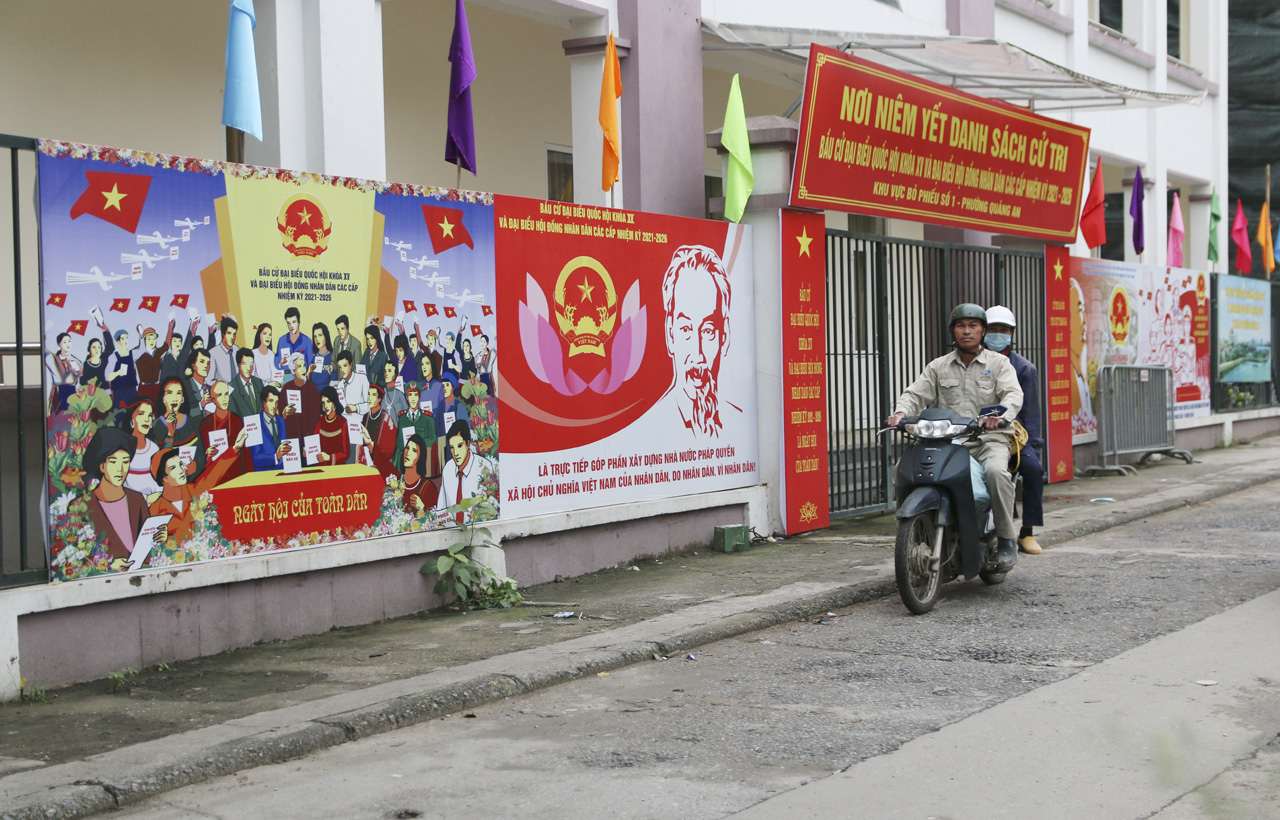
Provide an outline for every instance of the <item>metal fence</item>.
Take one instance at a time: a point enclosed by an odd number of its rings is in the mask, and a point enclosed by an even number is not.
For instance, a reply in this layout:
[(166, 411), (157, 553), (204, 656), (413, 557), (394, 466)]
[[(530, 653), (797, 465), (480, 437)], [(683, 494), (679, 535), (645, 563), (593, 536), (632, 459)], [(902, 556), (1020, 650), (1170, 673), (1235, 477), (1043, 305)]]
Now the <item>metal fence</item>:
[(1121, 475), (1137, 475), (1134, 466), (1120, 463), (1120, 456), (1141, 453), (1140, 465), (1156, 452), (1183, 458), (1189, 465), (1193, 460), (1191, 453), (1175, 448), (1174, 384), (1172, 369), (1164, 366), (1106, 365), (1099, 369), (1097, 377), (1098, 398), (1095, 407), (1098, 424), (1098, 441), (1100, 464), (1084, 468), (1081, 472), (1090, 475), (1100, 472), (1115, 472)]
[[(875, 435), (901, 392), (931, 360), (951, 348), (946, 319), (955, 303), (1003, 304), (1011, 308), (1019, 319), (1014, 348), (1033, 362), (1041, 373), (1046, 372), (1043, 254), (890, 238), (882, 236), (827, 230), (827, 368), (830, 501), (832, 515), (852, 515), (886, 510), (893, 506), (892, 469), (902, 445)], [(1043, 378), (1036, 401), (1045, 407)]]
[(0, 231), (0, 250), (10, 263), (0, 270), (0, 293), (6, 294), (0, 301), (0, 405), (0, 521), (0, 588), (47, 581), (42, 503), (45, 469), (41, 355), (40, 294), (36, 245), (35, 182), (35, 140), (0, 134), (0, 148), (7, 152), (9, 160), (0, 171), (0, 180), (6, 176), (10, 194), (0, 206), (0, 215), (11, 230)]

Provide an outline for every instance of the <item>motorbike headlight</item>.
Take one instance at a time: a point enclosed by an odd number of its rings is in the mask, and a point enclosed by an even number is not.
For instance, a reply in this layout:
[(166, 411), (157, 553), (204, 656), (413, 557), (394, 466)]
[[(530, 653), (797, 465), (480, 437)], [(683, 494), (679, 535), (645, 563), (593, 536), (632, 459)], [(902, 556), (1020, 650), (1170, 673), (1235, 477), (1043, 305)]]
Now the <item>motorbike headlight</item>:
[(947, 435), (952, 424), (948, 421), (944, 420), (920, 419), (916, 424), (916, 431), (919, 436), (927, 438), (935, 438)]

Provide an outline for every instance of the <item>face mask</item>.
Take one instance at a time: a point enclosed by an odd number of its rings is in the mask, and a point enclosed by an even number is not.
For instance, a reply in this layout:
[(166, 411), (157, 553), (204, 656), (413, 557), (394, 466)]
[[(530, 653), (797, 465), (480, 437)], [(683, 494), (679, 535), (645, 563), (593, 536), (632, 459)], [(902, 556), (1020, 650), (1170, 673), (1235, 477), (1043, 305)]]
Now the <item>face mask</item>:
[(996, 333), (989, 333), (984, 337), (983, 344), (989, 349), (996, 352), (1001, 352), (1011, 346), (1012, 338), (1012, 334)]

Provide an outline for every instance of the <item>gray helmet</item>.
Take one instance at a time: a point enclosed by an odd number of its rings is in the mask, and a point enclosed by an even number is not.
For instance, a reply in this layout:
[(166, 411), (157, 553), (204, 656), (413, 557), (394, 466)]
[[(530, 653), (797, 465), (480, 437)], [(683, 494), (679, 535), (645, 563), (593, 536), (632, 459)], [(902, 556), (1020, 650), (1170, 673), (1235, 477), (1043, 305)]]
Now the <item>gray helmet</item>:
[(983, 324), (984, 330), (987, 325), (987, 314), (982, 306), (972, 303), (963, 303), (954, 307), (950, 314), (949, 327), (953, 328), (957, 321), (964, 319), (977, 319)]

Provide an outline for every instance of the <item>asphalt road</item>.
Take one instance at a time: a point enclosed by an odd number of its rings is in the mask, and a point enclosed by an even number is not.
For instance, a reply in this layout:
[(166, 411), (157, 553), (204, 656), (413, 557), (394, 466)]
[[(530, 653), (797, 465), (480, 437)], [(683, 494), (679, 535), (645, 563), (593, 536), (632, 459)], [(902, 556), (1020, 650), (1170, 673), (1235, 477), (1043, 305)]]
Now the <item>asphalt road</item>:
[(1079, 539), (1021, 562), (1002, 587), (950, 583), (933, 613), (912, 618), (895, 597), (707, 646), (692, 656), (658, 660), (338, 747), (299, 761), (266, 767), (172, 792), (114, 815), (121, 818), (485, 818), (499, 816), (530, 818), (906, 817), (963, 820), (992, 817), (1255, 818), (1280, 817), (1280, 592), (1280, 544), (1280, 514), (1272, 485)]

